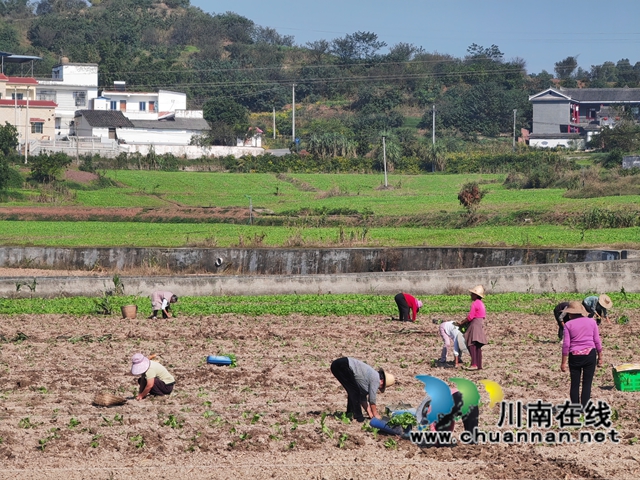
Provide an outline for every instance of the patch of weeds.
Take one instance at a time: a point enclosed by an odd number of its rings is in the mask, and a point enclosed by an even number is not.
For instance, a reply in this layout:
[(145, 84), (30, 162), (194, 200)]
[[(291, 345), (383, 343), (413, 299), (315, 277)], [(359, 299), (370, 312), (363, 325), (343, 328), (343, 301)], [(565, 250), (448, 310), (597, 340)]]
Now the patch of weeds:
[(342, 433), (339, 438), (337, 446), (342, 449), (343, 448), (345, 448), (347, 439), (348, 439), (348, 434), (344, 433)]
[(137, 449), (141, 449), (145, 447), (145, 444), (144, 439), (142, 435), (138, 434), (129, 438), (129, 439)]
[(97, 448), (99, 445), (99, 439), (103, 436), (101, 435), (95, 434), (97, 435), (93, 435), (93, 436), (90, 443), (90, 447), (93, 448)]
[(385, 448), (390, 449), (397, 449), (397, 442), (396, 440), (392, 438), (388, 438), (384, 443)]
[(19, 428), (27, 429), (31, 428), (35, 428), (39, 425), (36, 423), (32, 423), (29, 417), (26, 417), (19, 420), (18, 425)]
[(72, 429), (76, 427), (81, 424), (81, 421), (73, 417), (69, 420), (69, 424), (66, 426), (70, 429)]
[(369, 422), (368, 421), (362, 424), (361, 430), (367, 432), (372, 433), (374, 437), (374, 439), (377, 439), (379, 429), (371, 426)]
[(176, 416), (172, 414), (169, 414), (167, 419), (163, 423), (164, 426), (168, 426), (174, 429), (177, 428), (182, 428), (184, 424), (184, 420), (180, 419)]
[(263, 416), (259, 413), (255, 413), (252, 417), (250, 422), (252, 425), (257, 423), (258, 422), (259, 422), (262, 417)]
[(288, 450), (292, 450), (296, 447), (296, 443), (295, 441), (291, 441), (287, 446), (286, 449)]
[(241, 433), (239, 436), (240, 440), (245, 441), (243, 440), (247, 440), (251, 438), (251, 436), (250, 434), (245, 432), (246, 433)]
[(328, 414), (324, 411), (321, 416), (320, 423), (321, 432), (325, 435), (330, 438), (333, 438), (334, 434), (334, 432), (331, 428), (326, 425), (326, 418)]
[(41, 450), (42, 451), (44, 451), (49, 442), (55, 439), (59, 438), (58, 431), (59, 433), (59, 428), (55, 427), (49, 430), (50, 434), (46, 437), (39, 439), (37, 448)]
[(229, 366), (229, 368), (233, 368), (237, 367), (237, 358), (235, 354), (229, 353), (220, 353), (219, 356), (225, 356), (230, 358), (231, 362), (231, 363)]
[(625, 325), (629, 323), (629, 317), (626, 315), (622, 315), (616, 319), (616, 323), (620, 325)]
[(20, 332), (17, 332), (13, 339), (10, 341), (15, 344), (20, 344), (25, 341), (28, 340), (29, 337), (25, 334), (24, 333), (19, 331)]
[(103, 421), (101, 425), (102, 426), (106, 426), (110, 427), (117, 423), (121, 425), (123, 425), (123, 416), (120, 414), (115, 414), (113, 420), (111, 420), (104, 416), (102, 417)]
[(193, 452), (197, 449), (196, 448), (200, 449), (200, 446), (198, 442), (198, 438), (202, 435), (202, 433), (197, 431), (194, 436), (189, 439), (190, 440), (190, 444), (188, 446), (185, 451), (192, 452)]

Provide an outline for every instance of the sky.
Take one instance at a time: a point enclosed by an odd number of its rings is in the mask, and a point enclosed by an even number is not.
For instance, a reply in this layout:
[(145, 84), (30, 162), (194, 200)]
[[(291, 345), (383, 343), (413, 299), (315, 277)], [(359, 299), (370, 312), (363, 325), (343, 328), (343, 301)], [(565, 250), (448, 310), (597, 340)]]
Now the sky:
[(282, 35), (293, 35), (297, 46), (320, 39), (330, 40), (359, 31), (373, 32), (390, 46), (403, 42), (423, 47), (425, 51), (463, 57), (469, 45), (475, 43), (485, 47), (496, 44), (504, 54), (504, 59), (523, 58), (529, 73), (553, 72), (555, 63), (569, 56), (578, 56), (578, 66), (590, 71), (591, 65), (628, 58), (633, 65), (640, 60), (640, 0), (589, 0), (575, 1), (539, 0), (532, 2), (510, 0), (371, 0), (367, 2), (344, 0), (295, 1), (233, 0), (191, 0), (191, 5), (213, 15), (230, 11), (246, 17), (261, 26), (274, 28)]

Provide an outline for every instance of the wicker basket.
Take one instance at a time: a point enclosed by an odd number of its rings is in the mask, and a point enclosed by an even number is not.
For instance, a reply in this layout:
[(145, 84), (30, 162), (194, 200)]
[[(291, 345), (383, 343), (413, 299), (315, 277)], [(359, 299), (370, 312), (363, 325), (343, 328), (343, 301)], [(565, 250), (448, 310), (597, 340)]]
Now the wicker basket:
[(92, 403), (97, 406), (108, 407), (122, 405), (128, 401), (125, 398), (110, 394), (106, 393), (99, 393), (95, 395)]
[(137, 305), (127, 305), (121, 307), (122, 315), (124, 319), (135, 319), (137, 314)]

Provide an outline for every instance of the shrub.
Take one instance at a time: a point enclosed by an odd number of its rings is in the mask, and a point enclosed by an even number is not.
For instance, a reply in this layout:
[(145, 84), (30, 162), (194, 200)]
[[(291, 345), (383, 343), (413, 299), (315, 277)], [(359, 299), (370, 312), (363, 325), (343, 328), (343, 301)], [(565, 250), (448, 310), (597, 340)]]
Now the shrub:
[(480, 188), (477, 182), (471, 182), (464, 184), (458, 195), (459, 201), (470, 214), (476, 210), (480, 203), (486, 192)]

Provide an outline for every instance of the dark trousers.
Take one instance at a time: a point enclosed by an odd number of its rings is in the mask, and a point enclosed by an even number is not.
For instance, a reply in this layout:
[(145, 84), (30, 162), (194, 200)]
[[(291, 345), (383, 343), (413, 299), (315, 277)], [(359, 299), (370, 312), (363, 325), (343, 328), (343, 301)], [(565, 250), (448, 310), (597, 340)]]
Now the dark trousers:
[(562, 302), (555, 307), (553, 313), (558, 326), (558, 337), (561, 341), (563, 339), (564, 329), (564, 323), (569, 320), (567, 316), (562, 313), (565, 308), (569, 306), (569, 302)]
[[(588, 355), (569, 355), (568, 364), (570, 372), (571, 385), (570, 388), (570, 398), (572, 403), (576, 404), (581, 403), (583, 407), (587, 404), (590, 399), (592, 383), (597, 363), (597, 357), (596, 350), (594, 347)], [(581, 376), (582, 378), (582, 391), (580, 395)]]
[(474, 365), (478, 367), (478, 369), (482, 369), (482, 348), (483, 344), (476, 342), (472, 342), (468, 345), (468, 349), (471, 357), (471, 365)]
[[(155, 378), (153, 386), (150, 391), (150, 395), (162, 396), (171, 394), (174, 387), (175, 383), (166, 384), (158, 378)], [(143, 376), (138, 379), (139, 388), (139, 392), (141, 392), (145, 389), (147, 385), (147, 378)]]
[(333, 375), (337, 379), (347, 392), (348, 400), (346, 414), (352, 413), (354, 419), (360, 422), (364, 420), (361, 404), (367, 400), (365, 395), (362, 394), (360, 388), (357, 383), (353, 371), (350, 369), (347, 357), (343, 357), (333, 361), (330, 368)]
[(479, 411), (478, 406), (474, 405), (470, 407), (466, 415), (462, 415), (463, 399), (461, 392), (456, 392), (452, 394), (454, 406), (451, 412), (445, 415), (440, 416), (439, 420), (435, 424), (436, 431), (453, 431), (456, 417), (462, 416), (463, 423), (465, 431), (472, 432), (478, 427), (479, 419)]
[(410, 314), (410, 309), (408, 304), (403, 294), (404, 293), (398, 293), (394, 298), (398, 308), (399, 312), (399, 321), (411, 321)]

